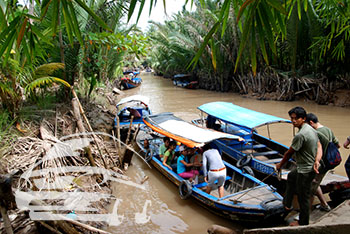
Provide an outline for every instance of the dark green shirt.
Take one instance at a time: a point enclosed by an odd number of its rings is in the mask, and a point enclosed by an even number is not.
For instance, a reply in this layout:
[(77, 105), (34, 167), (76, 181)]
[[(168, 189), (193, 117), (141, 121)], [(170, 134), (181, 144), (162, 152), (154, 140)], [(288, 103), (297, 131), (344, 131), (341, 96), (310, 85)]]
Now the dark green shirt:
[(334, 144), (338, 145), (339, 143), (338, 139), (334, 136), (333, 132), (327, 127), (324, 126), (317, 129), (317, 133), (321, 144), (322, 145), (323, 155), (325, 151), (326, 152), (329, 142), (333, 142)]
[(318, 137), (316, 131), (309, 125), (305, 123), (298, 132), (293, 139), (291, 147), (295, 150), (295, 157), (297, 164), (297, 169), (298, 173), (308, 173), (312, 171), (315, 160), (316, 155), (317, 153), (317, 149)]
[[(322, 157), (324, 156), (326, 151), (328, 147), (329, 142), (333, 142), (334, 144), (338, 145), (339, 143), (338, 139), (334, 136), (333, 132), (328, 127), (322, 126), (324, 127), (321, 127), (316, 130), (318, 135), (318, 137), (322, 146)], [(325, 169), (323, 161), (321, 159), (321, 167), (319, 168), (319, 172), (323, 174), (327, 172), (327, 170)]]

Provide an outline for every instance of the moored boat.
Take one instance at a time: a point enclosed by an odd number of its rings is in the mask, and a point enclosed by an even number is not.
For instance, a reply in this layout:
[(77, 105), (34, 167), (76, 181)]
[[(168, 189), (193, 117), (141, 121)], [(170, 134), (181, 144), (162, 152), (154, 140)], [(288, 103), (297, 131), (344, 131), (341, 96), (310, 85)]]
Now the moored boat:
[(271, 218), (282, 217), (284, 212), (282, 202), (282, 198), (273, 188), (226, 162), (224, 162), (227, 172), (224, 188), (225, 192), (222, 198), (218, 197), (217, 191), (208, 194), (202, 190), (208, 184), (200, 179), (198, 184), (191, 184), (176, 173), (163, 165), (158, 156), (158, 149), (163, 142), (163, 137), (167, 136), (191, 148), (200, 147), (207, 143), (217, 139), (224, 139), (239, 140), (237, 136), (199, 127), (184, 121), (169, 113), (148, 116), (144, 120), (145, 124), (150, 128), (145, 128), (137, 135), (137, 144), (141, 148), (145, 155), (145, 159), (151, 163), (157, 170), (179, 188), (180, 197), (184, 199), (191, 197), (201, 205), (213, 212), (223, 217), (238, 221), (256, 222), (260, 222)]
[(142, 79), (139, 77), (136, 76), (140, 73), (138, 72), (133, 72), (125, 74), (125, 76), (121, 78), (121, 82), (120, 87), (122, 87), (124, 89), (129, 89), (137, 87), (142, 84)]
[[(270, 136), (266, 137), (258, 133), (257, 128), (267, 126), (269, 133), (269, 125), (280, 123), (292, 123), (289, 120), (244, 108), (227, 102), (210, 102), (197, 107), (201, 112), (207, 114), (206, 120), (203, 115), (201, 119), (192, 120), (195, 124), (217, 129), (224, 132), (234, 134), (240, 136), (245, 139), (245, 143), (228, 140), (223, 140), (219, 139), (214, 141), (215, 145), (220, 151), (225, 159), (239, 167), (248, 166), (252, 169), (257, 177), (263, 177), (271, 175), (277, 179), (278, 175), (275, 171), (275, 165), (281, 161), (285, 152), (288, 150), (288, 147), (274, 140), (272, 140)], [(332, 173), (327, 173), (321, 184), (322, 187), (333, 181), (343, 181), (347, 179), (343, 176)], [(282, 170), (282, 179), (286, 180), (288, 172), (295, 167), (295, 162), (291, 158)]]
[(175, 86), (182, 87), (190, 89), (196, 89), (198, 86), (198, 81), (192, 79), (194, 78), (189, 74), (176, 74), (178, 75), (174, 75), (173, 79), (173, 83)]
[(117, 127), (117, 117), (119, 117), (119, 123), (121, 127), (130, 125), (131, 116), (134, 115), (133, 121), (132, 124), (143, 124), (143, 122), (142, 118), (146, 117), (146, 116), (151, 114), (151, 111), (149, 107), (149, 98), (145, 96), (139, 95), (134, 95), (122, 99), (118, 102), (116, 106), (117, 112), (116, 116), (114, 119), (114, 127)]

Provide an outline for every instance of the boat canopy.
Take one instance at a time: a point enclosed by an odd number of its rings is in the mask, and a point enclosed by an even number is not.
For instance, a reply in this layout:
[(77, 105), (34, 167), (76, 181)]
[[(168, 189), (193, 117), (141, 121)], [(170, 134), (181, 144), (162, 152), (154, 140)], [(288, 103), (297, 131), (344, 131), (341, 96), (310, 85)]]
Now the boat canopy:
[(191, 75), (189, 74), (176, 74), (176, 76), (175, 74), (173, 78), (176, 79), (187, 77), (191, 77)]
[(200, 110), (211, 116), (215, 117), (228, 123), (231, 123), (243, 127), (251, 129), (259, 127), (267, 124), (283, 122), (288, 123), (292, 121), (267, 114), (266, 114), (241, 107), (228, 102), (210, 102), (212, 103), (207, 103), (200, 106), (197, 108)]
[(161, 134), (169, 137), (184, 144), (185, 145), (192, 148), (195, 147), (199, 147), (214, 140), (219, 139), (242, 139), (238, 136), (221, 132), (215, 131), (211, 129), (203, 128), (193, 124), (187, 122), (173, 115), (172, 113), (167, 112), (163, 113), (149, 116), (144, 119), (144, 123), (155, 131)]
[(122, 99), (118, 102), (116, 106), (118, 107), (119, 106), (126, 103), (133, 102), (140, 102), (147, 106), (149, 105), (149, 97), (144, 96), (140, 95), (132, 95), (134, 96), (130, 96)]

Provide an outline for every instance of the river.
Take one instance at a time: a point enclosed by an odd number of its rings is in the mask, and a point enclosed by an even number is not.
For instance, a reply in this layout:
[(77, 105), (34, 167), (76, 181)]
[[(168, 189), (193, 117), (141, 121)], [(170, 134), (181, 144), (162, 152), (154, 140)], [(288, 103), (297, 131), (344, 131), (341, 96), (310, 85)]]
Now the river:
[[(149, 167), (142, 161), (135, 156), (126, 174), (134, 181), (139, 182), (146, 176), (150, 178), (144, 183), (146, 190), (131, 189), (126, 186), (116, 185), (113, 193), (120, 201), (118, 208), (124, 217), (122, 222), (119, 226), (108, 228), (112, 233), (207, 233), (207, 229), (213, 224), (217, 224), (232, 228), (241, 228), (241, 225), (214, 215), (191, 200), (182, 200), (178, 194), (178, 189), (169, 181), (155, 170)], [(332, 106), (322, 106), (311, 102), (297, 101), (291, 102), (261, 101), (251, 98), (246, 98), (234, 93), (223, 93), (198, 89), (199, 90), (191, 90), (173, 86), (171, 79), (154, 76), (150, 73), (142, 73), (143, 83), (139, 88), (124, 91), (124, 96), (138, 94), (150, 97), (150, 107), (153, 113), (170, 112), (183, 119), (189, 121), (200, 116), (200, 112), (196, 108), (205, 103), (216, 101), (227, 101), (257, 111), (289, 119), (288, 111), (295, 106), (302, 106), (309, 112), (315, 113), (322, 124), (331, 128), (342, 145), (350, 131), (349, 121), (350, 109)], [(284, 124), (270, 125), (271, 138), (289, 146), (293, 135), (292, 125)], [(336, 173), (346, 176), (344, 168), (344, 164), (350, 152), (341, 147), (340, 151), (343, 159), (342, 164), (335, 169)], [(150, 220), (144, 224), (135, 224), (135, 213), (146, 212)], [(260, 133), (266, 134), (266, 129), (260, 129)], [(150, 205), (146, 204), (147, 200)]]

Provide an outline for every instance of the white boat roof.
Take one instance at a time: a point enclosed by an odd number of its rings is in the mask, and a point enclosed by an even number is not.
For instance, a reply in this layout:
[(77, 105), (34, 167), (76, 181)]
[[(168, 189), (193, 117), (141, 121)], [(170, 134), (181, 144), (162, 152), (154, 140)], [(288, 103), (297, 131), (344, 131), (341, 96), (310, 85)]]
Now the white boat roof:
[(241, 138), (238, 136), (221, 132), (215, 131), (211, 129), (203, 128), (193, 124), (187, 122), (175, 116), (171, 113), (166, 112), (155, 115), (149, 116), (143, 119), (144, 123), (155, 131), (163, 135), (167, 136), (184, 144), (191, 148), (203, 146), (205, 144), (217, 139), (233, 139), (237, 140)]
[(145, 104), (147, 107), (149, 104), (150, 98), (145, 96), (139, 95), (134, 95), (132, 96), (126, 97), (122, 99), (118, 102), (116, 106), (118, 106), (126, 103), (133, 102), (141, 102)]

